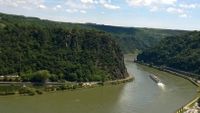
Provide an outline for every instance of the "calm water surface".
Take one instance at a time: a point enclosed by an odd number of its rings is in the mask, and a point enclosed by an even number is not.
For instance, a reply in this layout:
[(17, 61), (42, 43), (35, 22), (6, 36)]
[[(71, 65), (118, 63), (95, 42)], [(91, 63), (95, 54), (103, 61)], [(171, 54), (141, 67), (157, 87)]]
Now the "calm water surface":
[[(0, 113), (173, 113), (175, 110), (194, 97), (196, 93), (196, 87), (192, 84), (186, 80), (172, 75), (167, 73), (136, 64), (127, 61), (126, 64), (128, 71), (130, 75), (135, 77), (134, 81), (129, 83), (113, 86), (108, 86), (72, 91), (61, 92), (51, 93), (46, 93), (42, 95), (30, 96), (12, 96), (0, 97)], [(158, 75), (165, 85), (165, 88), (160, 87), (148, 77), (149, 73), (153, 73)]]

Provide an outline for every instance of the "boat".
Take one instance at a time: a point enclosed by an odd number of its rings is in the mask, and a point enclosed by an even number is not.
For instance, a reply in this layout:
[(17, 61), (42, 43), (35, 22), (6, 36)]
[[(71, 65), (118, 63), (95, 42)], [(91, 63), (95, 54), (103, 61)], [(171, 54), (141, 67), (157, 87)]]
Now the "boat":
[(161, 81), (156, 75), (152, 74), (149, 75), (152, 80), (157, 83), (161, 83)]

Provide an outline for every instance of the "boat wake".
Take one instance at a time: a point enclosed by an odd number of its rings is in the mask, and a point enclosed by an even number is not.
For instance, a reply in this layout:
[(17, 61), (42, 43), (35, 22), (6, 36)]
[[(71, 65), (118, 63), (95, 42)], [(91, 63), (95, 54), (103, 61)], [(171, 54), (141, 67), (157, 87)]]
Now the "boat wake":
[(164, 86), (166, 85), (160, 82), (156, 84), (158, 85), (158, 86), (162, 88), (166, 87)]
[(152, 80), (157, 83), (157, 85), (163, 89), (165, 88), (165, 84), (163, 84), (159, 78), (155, 75), (153, 74), (151, 74), (149, 75)]

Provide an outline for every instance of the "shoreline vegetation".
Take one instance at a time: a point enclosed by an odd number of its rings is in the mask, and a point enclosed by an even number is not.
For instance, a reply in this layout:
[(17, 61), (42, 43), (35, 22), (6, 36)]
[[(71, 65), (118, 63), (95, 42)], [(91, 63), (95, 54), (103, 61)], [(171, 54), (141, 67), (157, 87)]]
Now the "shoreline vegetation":
[(115, 85), (124, 83), (129, 82), (134, 80), (134, 77), (129, 75), (128, 77), (121, 79), (113, 80), (94, 82), (67, 82), (69, 81), (61, 82), (49, 82), (42, 84), (35, 83), (29, 82), (0, 82), (0, 96), (14, 95), (17, 94), (27, 96), (32, 96), (37, 94), (40, 95), (44, 93), (45, 92), (54, 92), (58, 91), (73, 90), (79, 89), (92, 88), (107, 85)]
[(153, 65), (152, 65), (138, 61), (135, 60), (134, 62), (139, 64), (147, 66), (153, 68), (158, 69), (158, 70), (166, 72), (174, 75), (185, 79), (189, 81), (196, 86), (197, 86), (198, 90), (197, 89), (197, 94), (194, 98), (189, 101), (184, 105), (175, 111), (174, 113), (183, 113), (188, 110), (196, 108), (195, 107), (197, 102), (199, 101), (200, 97), (200, 83), (196, 78), (187, 76), (187, 75), (180, 72), (167, 69), (163, 68), (164, 67), (160, 67)]

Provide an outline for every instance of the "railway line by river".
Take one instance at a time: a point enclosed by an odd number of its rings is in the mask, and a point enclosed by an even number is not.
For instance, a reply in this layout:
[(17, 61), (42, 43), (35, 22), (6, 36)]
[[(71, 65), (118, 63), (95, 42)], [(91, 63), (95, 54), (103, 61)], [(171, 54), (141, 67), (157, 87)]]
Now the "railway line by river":
[[(28, 97), (20, 96), (15, 95), (13, 96), (0, 97), (0, 112), (7, 113), (57, 113), (55, 112), (64, 113), (173, 113), (179, 108), (193, 98), (196, 94), (196, 89), (197, 87), (187, 80), (177, 76), (138, 64), (134, 63), (131, 61), (126, 61), (126, 66), (129, 73), (132, 77), (134, 75), (135, 79), (133, 82), (129, 82), (124, 84), (116, 85), (111, 85), (100, 87), (91, 88), (72, 91), (49, 93), (44, 93), (43, 95), (29, 96)], [(166, 87), (163, 88), (157, 85), (148, 75), (152, 73), (156, 75), (162, 80)]]

